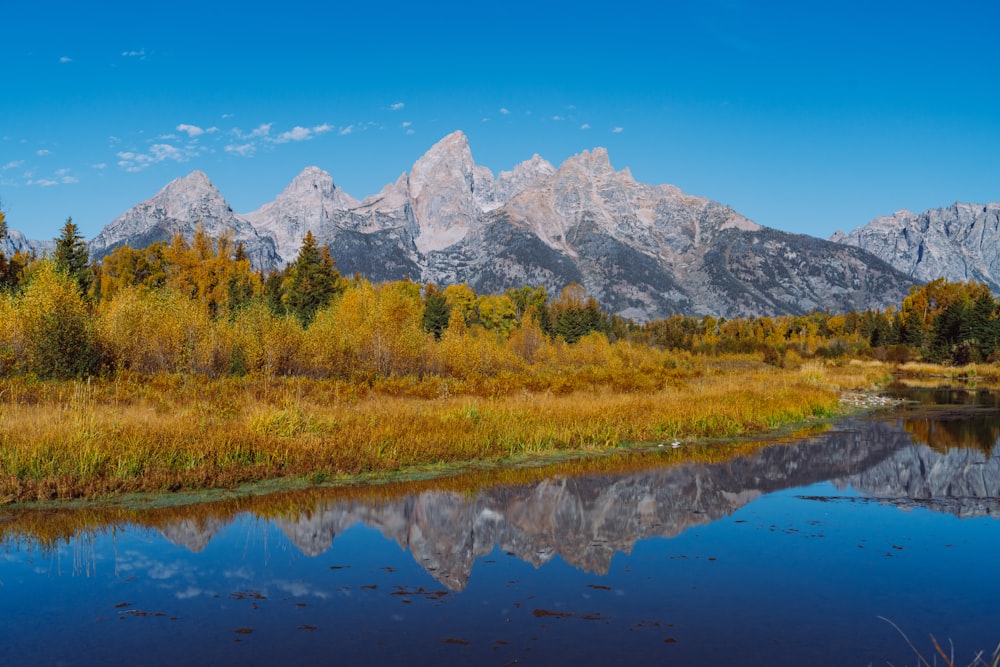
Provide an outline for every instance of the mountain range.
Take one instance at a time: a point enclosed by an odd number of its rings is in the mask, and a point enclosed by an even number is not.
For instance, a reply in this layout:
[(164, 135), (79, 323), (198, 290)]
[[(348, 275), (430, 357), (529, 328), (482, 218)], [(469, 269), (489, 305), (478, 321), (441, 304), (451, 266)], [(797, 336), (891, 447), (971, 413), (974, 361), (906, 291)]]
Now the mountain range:
[[(553, 295), (571, 282), (580, 283), (608, 311), (640, 321), (680, 314), (732, 317), (810, 313), (817, 309), (837, 312), (898, 304), (913, 285), (939, 276), (935, 272), (964, 269), (961, 279), (1000, 276), (1000, 244), (995, 243), (999, 207), (958, 204), (939, 213), (881, 218), (860, 229), (825, 240), (763, 227), (721, 203), (684, 193), (674, 186), (638, 183), (627, 169), (615, 171), (604, 148), (582, 152), (556, 167), (537, 155), (498, 175), (474, 162), (466, 135), (456, 131), (438, 142), (398, 179), (360, 201), (338, 188), (328, 173), (316, 167), (305, 168), (275, 200), (250, 213), (237, 214), (202, 171), (174, 180), (150, 199), (125, 211), (88, 243), (96, 259), (125, 244), (139, 248), (181, 233), (189, 237), (200, 223), (212, 237), (229, 230), (259, 270), (279, 269), (294, 260), (307, 230), (328, 247), (342, 274), (360, 274), (376, 281), (407, 278), (444, 285), (465, 282), (482, 294), (514, 287), (542, 284)], [(893, 241), (902, 227), (913, 240), (904, 245)], [(978, 229), (963, 232), (963, 223)], [(961, 261), (952, 256), (961, 247)]]
[(953, 281), (976, 281), (988, 284), (994, 293), (1000, 293), (1000, 203), (979, 204), (957, 203), (949, 207), (933, 209), (917, 214), (904, 209), (890, 216), (880, 217), (848, 234), (836, 233), (831, 240), (861, 248), (881, 258), (921, 282), (926, 282), (943, 277)]

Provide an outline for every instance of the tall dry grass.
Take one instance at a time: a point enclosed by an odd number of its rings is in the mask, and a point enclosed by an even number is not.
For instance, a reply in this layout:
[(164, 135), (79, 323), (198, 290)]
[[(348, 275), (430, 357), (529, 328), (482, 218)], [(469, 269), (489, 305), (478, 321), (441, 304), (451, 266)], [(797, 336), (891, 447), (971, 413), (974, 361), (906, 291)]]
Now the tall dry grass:
[(0, 502), (96, 496), (125, 492), (229, 487), (245, 482), (284, 477), (332, 479), (361, 474), (382, 474), (414, 466), (519, 457), (563, 450), (599, 450), (628, 443), (727, 437), (753, 433), (836, 414), (844, 376), (853, 388), (873, 379), (846, 367), (779, 370), (748, 357), (707, 360), (682, 356), (654, 368), (626, 346), (617, 351), (619, 367), (604, 368), (587, 362), (588, 347), (568, 347), (553, 354), (568, 356), (565, 367), (551, 360), (554, 370), (468, 379), (405, 376), (367, 383), (297, 377), (254, 376), (214, 379), (192, 374), (137, 375), (123, 370), (110, 380), (43, 383), (23, 376), (0, 380)]

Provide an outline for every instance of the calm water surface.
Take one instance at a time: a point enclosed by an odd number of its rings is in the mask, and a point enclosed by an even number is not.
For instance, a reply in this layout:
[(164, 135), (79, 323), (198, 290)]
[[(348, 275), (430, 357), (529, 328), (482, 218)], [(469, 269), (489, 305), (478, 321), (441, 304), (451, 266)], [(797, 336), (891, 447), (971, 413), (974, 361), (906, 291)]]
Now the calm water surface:
[(623, 663), (694, 665), (901, 665), (917, 663), (905, 641), (881, 616), (900, 626), (928, 659), (934, 658), (930, 635), (954, 642), (958, 664), (969, 664), (977, 650), (992, 650), (1000, 639), (1000, 524), (1000, 423), (995, 396), (984, 392), (922, 393), (919, 405), (878, 417), (846, 420), (825, 434), (717, 464), (664, 465), (655, 453), (647, 469), (616, 475), (555, 476), (527, 486), (495, 486), (469, 494), (429, 488), (410, 494), (332, 495), (266, 502), (231, 514), (205, 507), (163, 512), (133, 522), (65, 512), (30, 519), (50, 529), (29, 529), (25, 514), (0, 513), (0, 665), (210, 664), (214, 665), (423, 664), (567, 665)]

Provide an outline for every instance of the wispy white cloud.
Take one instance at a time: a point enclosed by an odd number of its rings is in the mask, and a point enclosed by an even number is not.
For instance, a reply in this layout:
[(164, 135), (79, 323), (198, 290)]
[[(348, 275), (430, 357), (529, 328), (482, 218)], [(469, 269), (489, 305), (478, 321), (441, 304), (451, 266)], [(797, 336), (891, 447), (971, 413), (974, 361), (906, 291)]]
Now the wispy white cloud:
[(353, 124), (347, 126), (340, 129), (339, 133), (342, 137), (350, 134), (354, 131), (355, 127)]
[(74, 184), (79, 183), (79, 178), (72, 174), (71, 170), (67, 168), (62, 168), (55, 171), (52, 177), (35, 178), (31, 172), (25, 173), (25, 184), (29, 186), (46, 187), (51, 187), (66, 184)]
[(93, 164), (92, 163), (91, 168), (98, 170), (103, 170), (107, 168), (107, 163), (102, 162), (100, 163)]
[(403, 102), (397, 102), (390, 105), (390, 110), (394, 111), (398, 111), (404, 109), (405, 105)]
[(554, 115), (552, 118), (553, 121), (561, 121), (565, 120), (565, 118), (561, 116), (557, 115)]
[[(273, 122), (265, 122), (249, 130), (233, 127), (224, 131), (216, 126), (205, 127), (189, 123), (180, 123), (174, 127), (174, 133), (160, 135), (155, 139), (144, 140), (149, 148), (133, 148), (121, 150), (121, 138), (110, 137), (109, 142), (117, 158), (117, 166), (127, 171), (137, 172), (162, 162), (185, 162), (204, 154), (219, 151), (236, 156), (250, 158), (259, 152), (282, 144), (312, 140), (319, 136), (337, 130), (333, 124), (325, 123), (311, 126), (297, 125), (286, 131), (277, 131)], [(366, 126), (351, 126), (340, 129), (340, 134), (348, 134), (357, 129), (366, 129)], [(223, 117), (232, 117), (231, 113)]]
[(63, 56), (59, 58), (59, 62), (64, 64), (67, 63), (72, 62), (72, 58), (67, 56)]
[(619, 126), (620, 127), (614, 127), (611, 131), (616, 134), (622, 133), (624, 130), (624, 128)]
[(410, 121), (403, 121), (400, 126), (403, 128), (408, 128), (412, 126), (412, 122)]
[(199, 136), (205, 133), (205, 130), (200, 127), (192, 125), (186, 124), (179, 124), (176, 128), (177, 131), (186, 133), (190, 138), (194, 138)]
[(409, 128), (405, 131), (407, 135), (411, 135), (415, 134), (415, 130), (413, 128)]
[(233, 131), (237, 136), (241, 138), (254, 139), (266, 137), (270, 135), (270, 132), (273, 125), (272, 123), (263, 123), (247, 134), (243, 134), (241, 130), (237, 129)]
[(146, 54), (144, 48), (139, 50), (131, 50), (123, 51), (121, 55), (124, 57), (134, 58), (145, 59)]
[(36, 155), (39, 156), (44, 156), (48, 155), (52, 152), (51, 151), (47, 149), (40, 149), (36, 151)]
[(252, 157), (256, 151), (256, 145), (251, 143), (236, 145), (234, 144), (226, 145), (224, 151), (244, 157)]
[(272, 140), (276, 143), (282, 143), (303, 141), (310, 140), (321, 134), (328, 132), (335, 128), (327, 123), (310, 128), (295, 126), (292, 130), (281, 133)]
[(483, 117), (481, 120), (481, 122), (486, 123), (490, 121), (490, 118), (488, 117)]
[(592, 127), (588, 124), (585, 123), (581, 125), (580, 129), (583, 130), (587, 130), (591, 128)]
[(142, 171), (150, 166), (169, 160), (177, 162), (186, 162), (193, 154), (170, 144), (161, 143), (150, 146), (149, 151), (144, 153), (140, 153), (132, 151), (125, 151), (117, 153), (119, 160), (117, 164), (127, 171), (132, 172)]
[(508, 115), (511, 113), (509, 109), (503, 107), (499, 109), (499, 113), (503, 115)]
[(0, 169), (0, 170), (5, 171), (21, 167), (25, 164), (23, 160), (15, 160), (5, 163)]

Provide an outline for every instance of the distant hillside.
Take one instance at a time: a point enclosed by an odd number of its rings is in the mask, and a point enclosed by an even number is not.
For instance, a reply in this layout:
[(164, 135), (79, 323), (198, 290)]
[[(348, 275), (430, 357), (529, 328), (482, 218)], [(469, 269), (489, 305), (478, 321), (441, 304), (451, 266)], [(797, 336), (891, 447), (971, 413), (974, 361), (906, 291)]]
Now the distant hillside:
[(979, 204), (957, 203), (949, 207), (933, 209), (917, 214), (902, 209), (891, 216), (877, 218), (848, 234), (838, 233), (830, 240), (864, 249), (921, 282), (927, 282), (942, 277), (952, 281), (974, 281), (986, 283), (996, 293), (1000, 293), (1000, 203)]

